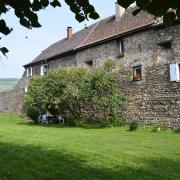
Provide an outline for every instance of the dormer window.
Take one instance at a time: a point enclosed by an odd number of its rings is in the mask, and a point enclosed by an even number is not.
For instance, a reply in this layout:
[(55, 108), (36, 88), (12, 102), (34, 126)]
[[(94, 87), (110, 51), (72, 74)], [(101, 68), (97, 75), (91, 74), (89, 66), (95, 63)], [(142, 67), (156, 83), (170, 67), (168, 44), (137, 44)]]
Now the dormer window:
[(26, 69), (26, 73), (28, 78), (33, 76), (33, 74), (32, 67)]
[(40, 75), (42, 76), (47, 74), (48, 72), (48, 65), (47, 64), (43, 64), (42, 66), (41, 64), (40, 71)]

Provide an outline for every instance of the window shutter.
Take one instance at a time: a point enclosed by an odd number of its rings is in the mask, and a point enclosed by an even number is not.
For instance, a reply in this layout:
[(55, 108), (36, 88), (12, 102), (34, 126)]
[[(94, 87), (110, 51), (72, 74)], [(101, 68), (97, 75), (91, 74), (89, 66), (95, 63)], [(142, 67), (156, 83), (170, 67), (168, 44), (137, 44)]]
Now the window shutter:
[(31, 66), (30, 71), (30, 75), (32, 78), (33, 73), (32, 70), (33, 70)]
[(176, 63), (176, 77), (177, 81), (180, 81), (180, 64), (178, 63)]
[(177, 71), (176, 73), (177, 68), (177, 64), (170, 64), (169, 68), (170, 66), (170, 81), (177, 81)]
[(42, 65), (40, 69), (40, 75), (43, 76), (44, 74), (44, 66)]
[(29, 76), (29, 69), (27, 67), (26, 71), (27, 79)]

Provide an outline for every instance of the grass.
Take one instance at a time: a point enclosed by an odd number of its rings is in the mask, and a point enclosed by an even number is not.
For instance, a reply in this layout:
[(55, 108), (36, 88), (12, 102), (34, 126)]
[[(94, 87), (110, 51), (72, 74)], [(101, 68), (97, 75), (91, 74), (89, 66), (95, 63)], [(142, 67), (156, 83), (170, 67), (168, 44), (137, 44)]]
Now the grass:
[(127, 127), (115, 128), (94, 129), (92, 128), (75, 128), (56, 126), (41, 126), (29, 125), (21, 123), (24, 119), (11, 114), (0, 114), (0, 179), (17, 180), (28, 180), (35, 179), (39, 180), (74, 179), (129, 179), (131, 180), (136, 179), (140, 180), (151, 179), (180, 179), (180, 134), (169, 131), (159, 133), (155, 133), (149, 128), (139, 130), (135, 132), (131, 132), (127, 130)]

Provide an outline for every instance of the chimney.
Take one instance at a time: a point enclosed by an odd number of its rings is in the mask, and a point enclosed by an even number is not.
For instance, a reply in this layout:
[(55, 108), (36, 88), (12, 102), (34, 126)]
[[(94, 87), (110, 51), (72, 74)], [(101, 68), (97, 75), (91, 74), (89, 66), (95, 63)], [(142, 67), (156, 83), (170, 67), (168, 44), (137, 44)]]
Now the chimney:
[(125, 8), (121, 7), (118, 3), (119, 2), (115, 2), (115, 11), (116, 15), (115, 13), (116, 19), (117, 20), (119, 20), (121, 18), (125, 11)]
[(72, 37), (72, 27), (67, 27), (67, 39), (71, 39)]

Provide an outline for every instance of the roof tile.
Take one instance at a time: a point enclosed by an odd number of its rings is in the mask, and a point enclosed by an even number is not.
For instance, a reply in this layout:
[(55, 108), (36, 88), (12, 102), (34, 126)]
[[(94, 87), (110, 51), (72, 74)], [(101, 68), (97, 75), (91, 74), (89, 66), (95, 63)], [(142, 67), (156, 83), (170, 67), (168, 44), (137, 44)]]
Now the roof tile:
[(65, 38), (53, 44), (46, 49), (30, 63), (24, 66), (28, 66), (53, 57), (64, 53), (70, 51), (85, 47), (93, 44), (122, 34), (127, 33), (140, 28), (153, 24), (154, 20), (154, 16), (150, 15), (145, 12), (141, 12), (137, 15), (133, 17), (132, 13), (135, 9), (133, 8), (129, 8), (131, 9), (127, 9), (123, 15), (119, 20), (115, 20), (115, 16), (111, 16), (100, 21), (76, 33), (74, 33), (71, 39)]

